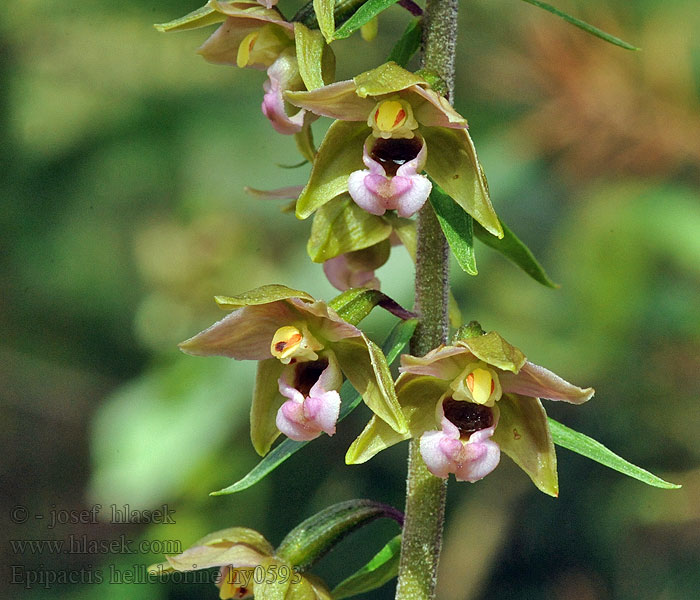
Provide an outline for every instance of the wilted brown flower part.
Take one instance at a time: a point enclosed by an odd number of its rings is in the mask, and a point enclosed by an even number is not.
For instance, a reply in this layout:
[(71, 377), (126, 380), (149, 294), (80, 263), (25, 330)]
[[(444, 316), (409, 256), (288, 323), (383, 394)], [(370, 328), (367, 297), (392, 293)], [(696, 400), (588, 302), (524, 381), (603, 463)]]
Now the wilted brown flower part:
[(525, 103), (532, 107), (513, 127), (514, 134), (530, 143), (532, 150), (554, 159), (558, 167), (573, 179), (586, 180), (592, 176), (619, 175), (665, 176), (691, 169), (695, 177), (700, 172), (700, 107), (693, 87), (690, 28), (676, 20), (671, 28), (665, 20), (650, 20), (646, 31), (637, 31), (598, 14), (591, 21), (641, 47), (642, 52), (632, 52), (610, 45), (571, 26), (553, 27), (549, 19), (544, 18), (521, 25), (520, 42), (482, 60), (486, 63), (477, 70), (490, 75), (474, 80), (492, 98), (516, 104)]

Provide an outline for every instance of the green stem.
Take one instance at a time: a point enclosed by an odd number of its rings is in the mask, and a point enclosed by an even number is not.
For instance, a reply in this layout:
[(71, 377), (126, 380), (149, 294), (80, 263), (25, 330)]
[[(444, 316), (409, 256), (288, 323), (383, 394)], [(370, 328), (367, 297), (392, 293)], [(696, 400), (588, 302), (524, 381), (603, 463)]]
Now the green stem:
[[(405, 515), (396, 597), (397, 600), (434, 600), (443, 529), (446, 481), (429, 474), (420, 454), (419, 440), (411, 440), (409, 453)], [(448, 328), (448, 264), (449, 248), (430, 203), (426, 202), (418, 217), (418, 230), (415, 293), (415, 310), (419, 314), (420, 322), (411, 344), (412, 354), (421, 356), (447, 340)], [(448, 100), (452, 99), (454, 91), (454, 72), (457, 26), (457, 0), (427, 0), (423, 27), (423, 57), (421, 67), (438, 75), (445, 83)]]

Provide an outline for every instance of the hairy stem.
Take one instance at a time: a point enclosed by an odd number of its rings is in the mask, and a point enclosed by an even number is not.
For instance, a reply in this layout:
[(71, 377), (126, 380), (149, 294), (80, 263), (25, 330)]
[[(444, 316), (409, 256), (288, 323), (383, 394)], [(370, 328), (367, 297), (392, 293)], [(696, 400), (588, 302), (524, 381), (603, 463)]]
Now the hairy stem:
[[(434, 600), (442, 538), (446, 489), (446, 482), (429, 473), (421, 457), (418, 440), (411, 440), (408, 467), (406, 507), (396, 596), (397, 600)], [(430, 203), (426, 203), (418, 216), (418, 236), (415, 289), (415, 309), (421, 320), (410, 345), (413, 355), (423, 355), (431, 349), (446, 341), (448, 332), (448, 246)], [(428, 0), (424, 14), (422, 68), (433, 72), (443, 80), (446, 87), (448, 100), (452, 101), (454, 90), (454, 73), (458, 9), (457, 0)]]

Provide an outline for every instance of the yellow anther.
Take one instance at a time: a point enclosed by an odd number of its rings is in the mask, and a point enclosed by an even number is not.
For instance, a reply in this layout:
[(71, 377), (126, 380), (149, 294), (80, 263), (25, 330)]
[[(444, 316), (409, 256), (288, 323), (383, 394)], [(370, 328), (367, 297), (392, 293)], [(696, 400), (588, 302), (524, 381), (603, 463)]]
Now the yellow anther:
[(259, 31), (254, 31), (245, 36), (239, 46), (237, 54), (236, 63), (239, 68), (245, 68), (249, 63), (251, 54), (257, 41), (259, 35)]
[(406, 110), (401, 102), (396, 100), (384, 100), (375, 107), (373, 118), (376, 125), (379, 130), (385, 132), (391, 132), (402, 127), (406, 122), (408, 115)]
[(275, 333), (271, 345), (271, 352), (276, 358), (285, 359), (291, 356), (299, 347), (303, 339), (303, 334), (295, 326), (286, 326), (279, 328)]
[(489, 371), (481, 368), (477, 368), (467, 375), (466, 380), (467, 386), (475, 402), (479, 404), (485, 404), (489, 399), (495, 388), (495, 383)]
[(323, 345), (310, 333), (306, 325), (302, 324), (300, 329), (294, 326), (283, 326), (276, 331), (273, 337), (270, 348), (271, 354), (278, 359), (284, 364), (289, 364), (293, 359), (297, 362), (316, 361), (319, 355), (315, 352), (323, 349)]

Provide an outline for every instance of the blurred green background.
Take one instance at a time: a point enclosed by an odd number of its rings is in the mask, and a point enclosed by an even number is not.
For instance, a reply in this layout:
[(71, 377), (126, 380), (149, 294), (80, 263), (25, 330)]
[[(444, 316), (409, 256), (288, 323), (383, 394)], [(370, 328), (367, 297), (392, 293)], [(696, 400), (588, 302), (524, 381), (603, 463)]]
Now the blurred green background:
[[(239, 479), (258, 461), (248, 439), (247, 416), (255, 366), (222, 358), (200, 359), (181, 355), (175, 345), (221, 316), (211, 298), (277, 281), (329, 299), (335, 292), (303, 250), (310, 226), (280, 211), (281, 202), (248, 197), (242, 187), (272, 188), (303, 183), (309, 167), (286, 171), (276, 165), (298, 163), (292, 140), (275, 135), (259, 111), (264, 73), (209, 65), (194, 53), (207, 31), (162, 35), (150, 27), (198, 7), (192, 0), (56, 1), (24, 0), (7, 7), (0, 19), (0, 193), (2, 198), (0, 390), (3, 414), (0, 523), (4, 532), (2, 598), (156, 599), (217, 598), (213, 585), (144, 582), (144, 566), (214, 530), (234, 525), (254, 527), (275, 544), (295, 525), (329, 503), (364, 496), (403, 506), (406, 446), (394, 447), (363, 466), (345, 467), (343, 453), (369, 416), (361, 406), (334, 436), (317, 440), (260, 484), (235, 496), (212, 498), (207, 494)], [(538, 255), (561, 290), (542, 288), (488, 248), (478, 247), (478, 278), (453, 270), (454, 292), (467, 319), (499, 331), (532, 359), (580, 385), (594, 385), (597, 397), (582, 407), (546, 405), (553, 417), (591, 435), (635, 463), (684, 486), (675, 492), (651, 489), (561, 449), (559, 455), (561, 496), (556, 500), (540, 494), (508, 459), (480, 484), (450, 484), (440, 599), (692, 599), (700, 589), (700, 378), (700, 39), (697, 0), (557, 1), (555, 5), (644, 48), (635, 54), (611, 46), (522, 1), (462, 2), (456, 107), (467, 117), (500, 215)], [(368, 45), (356, 37), (336, 44), (340, 80), (382, 63), (409, 17), (395, 6), (380, 19), (380, 38)], [(362, 564), (396, 531), (393, 523), (376, 523), (344, 542), (315, 569), (332, 586)], [(17, 540), (66, 540), (148, 540), (154, 552), (106, 549), (87, 554), (17, 546)], [(410, 307), (413, 268), (400, 247), (379, 274), (384, 291)], [(110, 505), (134, 509), (170, 507), (175, 524), (113, 524)], [(49, 528), (51, 515), (74, 515), (101, 503), (99, 523), (70, 523)], [(392, 321), (379, 313), (368, 318), (367, 331), (380, 340)], [(394, 598), (391, 584), (364, 598)]]

